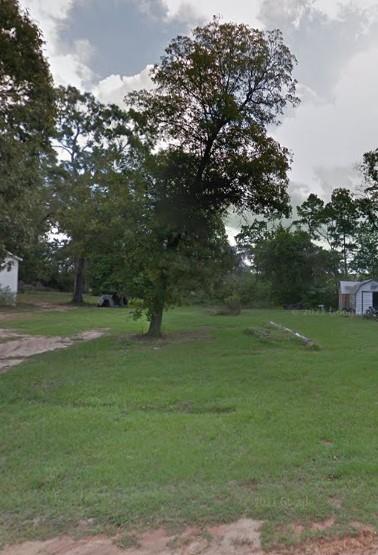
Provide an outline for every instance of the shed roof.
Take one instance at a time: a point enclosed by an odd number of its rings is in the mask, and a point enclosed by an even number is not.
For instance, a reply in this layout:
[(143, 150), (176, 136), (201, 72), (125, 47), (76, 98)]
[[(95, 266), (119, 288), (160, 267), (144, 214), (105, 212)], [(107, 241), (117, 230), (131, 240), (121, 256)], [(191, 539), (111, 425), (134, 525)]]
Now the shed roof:
[(343, 294), (353, 294), (356, 290), (363, 282), (357, 281), (340, 281), (340, 293)]
[(378, 283), (376, 280), (370, 279), (360, 282), (360, 283), (355, 289), (355, 293), (356, 293), (364, 286), (368, 284), (371, 284), (371, 290), (374, 290), (378, 288)]
[(22, 261), (23, 259), (20, 257), (16, 255), (15, 255), (9, 251), (7, 251), (6, 254), (6, 258), (10, 258), (18, 261)]
[(340, 281), (340, 294), (355, 294), (365, 285), (370, 284), (368, 283), (376, 284), (376, 285), (378, 289), (378, 281), (371, 279), (367, 280), (361, 281)]

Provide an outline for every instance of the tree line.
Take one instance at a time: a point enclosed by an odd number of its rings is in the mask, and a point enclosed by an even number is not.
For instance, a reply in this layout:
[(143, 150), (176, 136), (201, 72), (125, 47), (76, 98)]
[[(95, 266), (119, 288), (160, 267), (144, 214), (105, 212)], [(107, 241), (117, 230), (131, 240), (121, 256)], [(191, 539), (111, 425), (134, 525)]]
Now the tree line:
[(265, 220), (257, 219), (250, 225), (243, 225), (236, 239), (238, 251), (249, 262), (255, 281), (259, 279), (269, 284), (270, 288), (264, 292), (265, 298), (270, 297), (272, 301), (281, 304), (301, 303), (310, 307), (321, 305), (336, 308), (340, 280), (362, 280), (376, 277), (378, 268), (378, 215), (376, 166), (378, 159), (378, 150), (365, 154), (361, 167), (364, 183), (361, 192), (357, 194), (346, 188), (334, 188), (328, 203), (313, 193), (300, 205), (295, 208), (290, 223), (285, 223), (281, 220)]
[[(86, 282), (96, 291), (117, 290), (139, 299), (140, 311), (148, 315), (150, 336), (160, 335), (164, 308), (197, 294), (218, 295), (233, 283), (261, 278), (270, 283), (272, 296), (279, 302), (284, 297), (274, 292), (278, 266), (282, 272), (281, 281), (286, 283), (285, 298), (292, 298), (293, 282), (303, 291), (325, 273), (347, 274), (358, 266), (358, 273), (375, 271), (369, 248), (374, 243), (375, 189), (377, 182), (377, 151), (365, 155), (364, 172), (371, 183), (361, 200), (342, 189), (335, 191), (329, 204), (312, 195), (298, 210), (296, 228), (287, 229), (275, 222), (291, 213), (287, 187), (292, 154), (270, 136), (270, 129), (279, 124), (286, 107), (299, 104), (293, 72), (296, 63), (279, 30), (261, 31), (242, 24), (224, 23), (215, 17), (209, 24), (195, 28), (191, 35), (173, 38), (151, 73), (153, 88), (127, 94), (123, 107), (102, 103), (90, 93), (71, 87), (55, 87), (44, 54), (41, 32), (15, 0), (0, 0), (0, 258), (8, 251), (24, 256), (23, 277), (28, 280), (45, 278), (50, 283), (67, 288), (66, 276), (74, 275), (73, 302), (82, 303)], [(224, 222), (229, 209), (256, 216), (255, 224), (242, 228), (235, 250), (228, 243)], [(297, 267), (296, 282), (287, 273), (292, 252)], [(281, 257), (279, 266), (271, 256)]]

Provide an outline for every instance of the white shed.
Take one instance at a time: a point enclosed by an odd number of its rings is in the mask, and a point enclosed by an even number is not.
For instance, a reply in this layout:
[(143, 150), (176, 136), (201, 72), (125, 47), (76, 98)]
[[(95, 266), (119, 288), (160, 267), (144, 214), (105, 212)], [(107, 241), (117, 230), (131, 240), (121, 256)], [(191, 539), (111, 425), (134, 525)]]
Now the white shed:
[(339, 298), (339, 310), (350, 310), (354, 312), (358, 315), (364, 315), (370, 307), (378, 309), (378, 281), (372, 279), (360, 282), (352, 281), (340, 281)]
[(13, 295), (16, 296), (18, 291), (18, 274), (20, 258), (10, 253), (9, 252), (0, 268), (0, 288), (4, 289), (8, 288)]

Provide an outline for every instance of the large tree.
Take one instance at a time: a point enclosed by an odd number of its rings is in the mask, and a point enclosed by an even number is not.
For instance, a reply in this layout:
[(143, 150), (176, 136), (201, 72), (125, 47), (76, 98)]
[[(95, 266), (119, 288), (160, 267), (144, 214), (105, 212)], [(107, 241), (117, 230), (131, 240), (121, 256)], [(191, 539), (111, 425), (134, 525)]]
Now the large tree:
[[(108, 182), (109, 193), (100, 206), (101, 215), (96, 218), (104, 223), (99, 228), (95, 249), (91, 247), (89, 276), (91, 284), (98, 292), (102, 290), (118, 291), (142, 300), (143, 304), (136, 313), (146, 312), (151, 321), (150, 335), (160, 334), (161, 320), (153, 319), (151, 312), (162, 314), (159, 303), (164, 300), (165, 306), (177, 304), (197, 293), (200, 288), (204, 292), (210, 293), (216, 281), (221, 281), (230, 265), (230, 250), (221, 217), (215, 213), (206, 218), (201, 214), (195, 214), (190, 207), (180, 206), (181, 169), (167, 164), (165, 152), (151, 153), (141, 145), (134, 144), (125, 161), (125, 170), (120, 174), (113, 174)], [(190, 218), (190, 232), (183, 233), (180, 218)]]
[(363, 220), (360, 225), (356, 226), (355, 237), (356, 249), (350, 265), (353, 271), (359, 276), (365, 278), (378, 278), (378, 231), (376, 223), (369, 221)]
[(356, 249), (356, 241), (355, 241), (357, 225), (361, 214), (361, 207), (360, 200), (356, 198), (349, 189), (341, 188), (337, 188), (333, 190), (330, 201), (327, 203), (314, 194), (310, 194), (308, 198), (302, 205), (297, 208), (299, 218), (296, 223), (307, 228), (312, 238), (327, 244), (330, 249), (335, 252), (341, 253), (342, 265), (340, 269), (342, 274), (347, 277), (349, 273), (349, 267), (353, 254)]
[(106, 105), (100, 102), (90, 93), (80, 91), (73, 86), (57, 88), (57, 113), (56, 130), (53, 143), (59, 157), (58, 168), (56, 175), (56, 192), (54, 202), (54, 214), (59, 231), (67, 237), (68, 245), (75, 269), (73, 302), (79, 304), (83, 302), (86, 258), (98, 236), (98, 228), (102, 225), (99, 217), (101, 213), (100, 204), (109, 193), (109, 181), (113, 173), (122, 171), (128, 144), (127, 118), (124, 112), (115, 105)]
[(43, 173), (41, 166), (45, 163), (44, 158), (49, 148), (49, 138), (52, 128), (54, 112), (53, 89), (48, 65), (43, 55), (43, 40), (39, 29), (31, 20), (27, 12), (22, 11), (17, 0), (0, 0), (0, 261), (6, 250), (22, 251), (22, 247), (30, 238), (30, 233), (34, 225), (35, 208), (39, 201), (39, 189), (43, 183)]
[(334, 284), (335, 276), (337, 272), (339, 260), (337, 255), (313, 243), (308, 232), (300, 230), (285, 229), (281, 224), (278, 228), (256, 241), (254, 248), (255, 265), (261, 275), (271, 283), (273, 300), (280, 304), (305, 303), (313, 307), (319, 304), (334, 304), (336, 298)]
[(352, 267), (354, 271), (364, 277), (377, 278), (378, 274), (378, 148), (364, 154), (362, 166), (362, 171), (365, 181), (365, 185), (364, 196), (359, 199), (360, 218), (355, 227), (355, 235), (356, 247), (352, 262)]
[[(214, 18), (208, 25), (194, 29), (192, 36), (179, 36), (171, 42), (160, 62), (152, 71), (154, 90), (135, 92), (127, 97), (130, 113), (136, 123), (135, 131), (154, 152), (160, 151), (159, 158), (146, 178), (152, 185), (153, 193), (150, 198), (155, 223), (153, 237), (158, 249), (166, 253), (164, 266), (155, 265), (146, 305), (150, 321), (149, 335), (160, 335), (162, 315), (170, 288), (177, 284), (170, 283), (166, 270), (167, 264), (173, 264), (177, 253), (195, 242), (210, 245), (212, 233), (216, 234), (220, 220), (230, 206), (240, 210), (248, 209), (261, 214), (275, 212), (288, 213), (287, 176), (290, 160), (289, 152), (269, 136), (268, 129), (277, 124), (287, 104), (296, 104), (295, 81), (292, 76), (295, 59), (283, 42), (280, 31), (264, 32), (242, 25), (221, 22)], [(146, 261), (140, 275), (149, 274), (152, 266)]]

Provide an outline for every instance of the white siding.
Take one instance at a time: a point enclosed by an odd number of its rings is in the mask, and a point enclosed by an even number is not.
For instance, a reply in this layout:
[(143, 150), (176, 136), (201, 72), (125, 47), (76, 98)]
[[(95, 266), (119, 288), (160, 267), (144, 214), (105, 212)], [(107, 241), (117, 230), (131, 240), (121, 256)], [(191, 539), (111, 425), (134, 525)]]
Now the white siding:
[(12, 293), (17, 293), (18, 287), (18, 271), (19, 263), (17, 259), (12, 257), (8, 257), (5, 261), (5, 266), (0, 269), (0, 287), (4, 288), (9, 287)]
[(360, 286), (357, 290), (355, 296), (355, 303), (356, 301), (355, 311), (357, 315), (361, 315), (365, 314), (368, 309), (373, 306), (373, 294), (378, 292), (378, 282), (373, 280), (368, 280), (370, 281), (362, 282)]
[(373, 295), (371, 291), (365, 291), (367, 290), (363, 288), (357, 293), (356, 298), (356, 314), (361, 315), (365, 314), (368, 309), (373, 305)]

